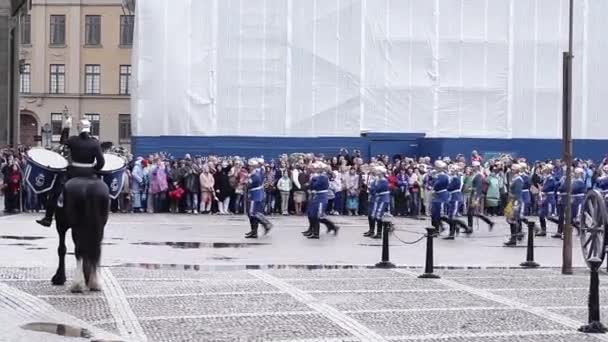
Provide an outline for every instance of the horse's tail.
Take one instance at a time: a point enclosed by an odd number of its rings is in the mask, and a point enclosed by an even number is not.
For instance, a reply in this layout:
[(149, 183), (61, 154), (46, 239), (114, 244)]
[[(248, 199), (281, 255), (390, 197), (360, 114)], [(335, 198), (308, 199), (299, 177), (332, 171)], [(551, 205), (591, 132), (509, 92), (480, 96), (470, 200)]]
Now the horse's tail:
[(85, 201), (84, 208), (85, 218), (88, 218), (88, 228), (85, 234), (85, 248), (86, 252), (83, 265), (85, 270), (85, 275), (95, 273), (100, 262), (102, 241), (104, 236), (104, 229), (108, 219), (110, 206), (109, 193), (108, 187), (105, 183), (98, 181), (87, 187), (85, 192), (87, 200)]
[(66, 210), (68, 210), (71, 220), (72, 233), (78, 247), (76, 256), (83, 259), (84, 274), (86, 282), (88, 283), (90, 274), (94, 274), (99, 264), (101, 256), (101, 245), (104, 233), (104, 228), (109, 216), (109, 191), (106, 184), (96, 179), (76, 178), (69, 181), (66, 185), (66, 189), (69, 193)]

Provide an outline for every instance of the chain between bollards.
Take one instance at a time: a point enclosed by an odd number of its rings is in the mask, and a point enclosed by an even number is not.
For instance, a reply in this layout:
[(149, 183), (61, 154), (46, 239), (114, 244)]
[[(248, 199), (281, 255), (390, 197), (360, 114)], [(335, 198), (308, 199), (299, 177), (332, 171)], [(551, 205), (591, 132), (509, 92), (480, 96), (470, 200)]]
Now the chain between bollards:
[(426, 255), (425, 268), (424, 274), (418, 276), (418, 278), (427, 279), (437, 279), (441, 277), (433, 273), (434, 269), (433, 246), (433, 240), (437, 235), (437, 230), (434, 228), (425, 228), (427, 231), (426, 237), (427, 237)]
[(599, 286), (599, 275), (598, 270), (601, 266), (602, 260), (596, 257), (594, 257), (589, 260), (590, 268), (590, 286), (588, 300), (588, 325), (582, 326), (578, 330), (585, 333), (606, 333), (608, 330), (600, 321), (600, 309)]
[(382, 233), (383, 231), (382, 240), (383, 238), (382, 245), (382, 257), (380, 262), (375, 265), (376, 268), (396, 268), (395, 264), (391, 263), (389, 257), (389, 235), (390, 231), (388, 223), (383, 222), (382, 227)]
[(540, 265), (534, 261), (534, 237), (535, 233), (534, 230), (535, 226), (535, 222), (531, 221), (526, 221), (528, 231), (527, 250), (526, 261), (520, 264), (521, 267), (526, 268), (538, 268)]

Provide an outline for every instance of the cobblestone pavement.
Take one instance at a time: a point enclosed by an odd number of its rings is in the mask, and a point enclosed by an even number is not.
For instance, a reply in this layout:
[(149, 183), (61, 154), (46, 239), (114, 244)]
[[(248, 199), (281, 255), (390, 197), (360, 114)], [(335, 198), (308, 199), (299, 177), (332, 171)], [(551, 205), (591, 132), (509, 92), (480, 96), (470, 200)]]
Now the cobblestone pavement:
[[(299, 235), (304, 218), (277, 218), (271, 235), (252, 242), (240, 238), (247, 228), (242, 218), (153, 215), (115, 215), (108, 226), (101, 273), (103, 292), (69, 293), (68, 288), (51, 286), (50, 281), (56, 262), (54, 232), (32, 225), (33, 216), (21, 215), (0, 218), (0, 235), (0, 341), (379, 341), (512, 342), (608, 341), (608, 336), (580, 334), (575, 330), (587, 320), (586, 300), (589, 278), (586, 268), (576, 268), (573, 276), (562, 276), (557, 268), (530, 270), (514, 269), (525, 255), (525, 249), (497, 248), (504, 238), (504, 226), (498, 226), (491, 234), (481, 228), (470, 238), (453, 241), (437, 241), (438, 264), (461, 268), (436, 270), (441, 280), (417, 279), (423, 260), (424, 244), (400, 245), (392, 239), (391, 259), (401, 267), (390, 270), (368, 268), (380, 257), (378, 242), (360, 238), (366, 222), (358, 218), (335, 218), (344, 227), (337, 237), (324, 235), (320, 241), (303, 240)], [(545, 266), (559, 265), (559, 241), (539, 238), (538, 259)], [(397, 226), (413, 232), (400, 232), (401, 239), (414, 241), (427, 223), (400, 219)], [(608, 277), (601, 274), (601, 297), (604, 318), (608, 312)], [(46, 327), (44, 332), (23, 329), (29, 327)], [(70, 257), (67, 263), (69, 272), (74, 264)], [(258, 245), (238, 245), (254, 242)]]

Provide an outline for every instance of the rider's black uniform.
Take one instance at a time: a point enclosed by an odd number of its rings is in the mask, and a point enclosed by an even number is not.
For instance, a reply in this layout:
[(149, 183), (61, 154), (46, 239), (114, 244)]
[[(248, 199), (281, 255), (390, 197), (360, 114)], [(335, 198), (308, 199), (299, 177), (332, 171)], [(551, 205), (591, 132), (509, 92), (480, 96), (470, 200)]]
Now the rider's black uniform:
[(63, 190), (65, 182), (70, 179), (76, 177), (91, 177), (96, 176), (96, 172), (104, 167), (105, 161), (99, 141), (86, 132), (84, 132), (79, 135), (70, 137), (66, 143), (66, 147), (70, 150), (71, 162), (67, 169), (66, 177), (61, 177), (62, 179), (56, 182), (47, 203), (45, 217), (40, 220), (35, 221), (48, 228), (51, 224), (56, 208), (59, 196)]

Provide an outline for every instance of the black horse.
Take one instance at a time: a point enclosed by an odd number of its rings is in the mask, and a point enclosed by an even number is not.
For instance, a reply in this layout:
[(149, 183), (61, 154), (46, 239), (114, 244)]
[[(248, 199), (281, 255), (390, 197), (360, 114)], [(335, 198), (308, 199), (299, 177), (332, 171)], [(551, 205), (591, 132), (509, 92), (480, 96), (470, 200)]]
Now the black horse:
[(67, 232), (71, 227), (77, 264), (73, 279), (72, 292), (83, 292), (86, 285), (92, 292), (101, 290), (97, 275), (97, 269), (99, 265), (101, 254), (101, 246), (105, 228), (109, 215), (109, 190), (106, 184), (96, 177), (76, 177), (67, 181), (64, 190), (63, 206), (57, 208), (56, 217), (56, 226), (59, 236), (59, 245), (58, 249), (59, 263), (58, 269), (52, 279), (52, 285), (64, 285), (66, 280), (65, 271), (65, 258), (66, 252), (65, 237)]

